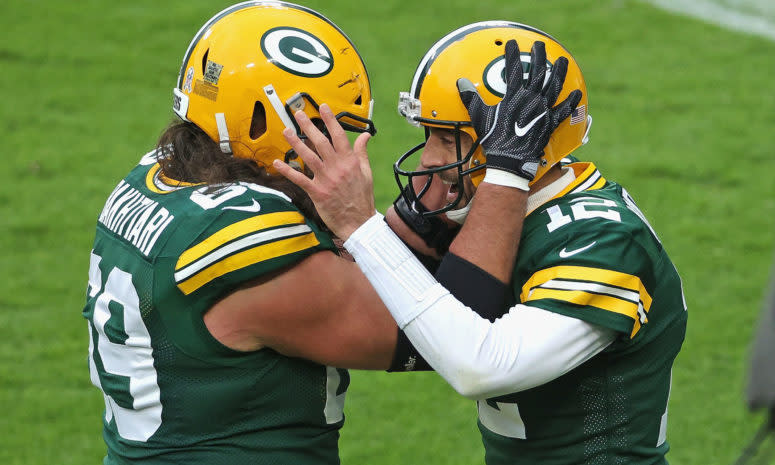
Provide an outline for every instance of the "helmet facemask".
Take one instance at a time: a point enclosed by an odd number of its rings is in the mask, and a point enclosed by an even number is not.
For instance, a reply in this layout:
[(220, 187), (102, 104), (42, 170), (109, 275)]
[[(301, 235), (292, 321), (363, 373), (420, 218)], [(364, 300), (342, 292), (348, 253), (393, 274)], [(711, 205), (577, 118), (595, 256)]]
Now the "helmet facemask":
[[(409, 122), (415, 126), (424, 127), (425, 133), (425, 141), (417, 145), (402, 155), (394, 164), (394, 173), (396, 181), (407, 204), (423, 216), (434, 216), (467, 206), (461, 203), (467, 195), (466, 190), (466, 177), (483, 169), (485, 166), (479, 159), (474, 157), (479, 148), (478, 138), (473, 137), (471, 146), (464, 155), (462, 140), (465, 134), (470, 135), (473, 131), (469, 121), (453, 121), (433, 120), (421, 117), (413, 108), (419, 109), (420, 103), (409, 97), (408, 93), (402, 92), (399, 107), (399, 113), (406, 117)], [(404, 167), (408, 160), (416, 160), (415, 154), (423, 151), (433, 128), (449, 129), (455, 138), (455, 161), (448, 164), (422, 169), (408, 169)], [(422, 199), (428, 192), (433, 182), (441, 182), (440, 173), (455, 170), (456, 197), (441, 208), (430, 209), (422, 203)], [(425, 181), (414, 179), (419, 177), (426, 177)], [(407, 178), (404, 183), (401, 178)], [(413, 166), (419, 166), (418, 162)]]
[[(319, 105), (308, 92), (298, 92), (286, 101), (284, 105), (273, 108), (278, 114), (287, 127), (292, 127), (299, 139), (303, 140), (307, 139), (293, 116), (296, 112), (301, 111), (305, 112), (312, 122), (326, 137), (330, 139), (328, 132), (320, 117)], [(372, 120), (347, 111), (340, 111), (333, 116), (344, 130), (349, 132), (360, 133), (368, 132), (372, 136), (376, 135), (377, 130)], [(290, 148), (285, 154), (284, 162), (298, 169), (301, 168), (294, 150)]]

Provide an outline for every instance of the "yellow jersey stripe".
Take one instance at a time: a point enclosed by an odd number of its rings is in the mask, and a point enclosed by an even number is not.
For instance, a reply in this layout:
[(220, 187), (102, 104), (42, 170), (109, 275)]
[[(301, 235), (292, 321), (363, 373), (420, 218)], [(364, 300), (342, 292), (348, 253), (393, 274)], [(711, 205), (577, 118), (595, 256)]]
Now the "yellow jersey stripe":
[(609, 286), (594, 282), (554, 279), (541, 285), (540, 288), (549, 289), (579, 291), (612, 296), (635, 303), (638, 303), (640, 299), (639, 294), (635, 291)]
[(315, 246), (320, 243), (313, 232), (305, 235), (289, 238), (252, 248), (226, 258), (213, 264), (186, 280), (178, 284), (180, 290), (187, 295), (195, 291), (212, 280), (228, 273), (257, 263), (304, 250)]
[(580, 185), (586, 181), (598, 171), (593, 163), (579, 162), (566, 165), (566, 166), (574, 170), (575, 177), (577, 178), (556, 195), (553, 198), (558, 198), (563, 196), (577, 188)]
[(226, 243), (250, 233), (264, 229), (283, 225), (300, 224), (305, 223), (304, 217), (301, 213), (293, 211), (268, 213), (243, 220), (232, 224), (218, 231), (198, 244), (184, 251), (179, 258), (175, 268), (176, 271), (195, 261)]
[(559, 279), (569, 279), (597, 283), (604, 286), (612, 286), (632, 291), (638, 294), (646, 312), (650, 309), (652, 299), (639, 277), (625, 273), (605, 269), (576, 266), (557, 266), (538, 271), (531, 276), (522, 288), (520, 299), (523, 303), (530, 299), (530, 293), (536, 288), (552, 280)]
[(642, 325), (638, 319), (636, 319), (634, 324), (633, 329), (630, 335), (630, 339), (632, 339), (637, 333), (640, 329)]
[(206, 268), (230, 255), (255, 247), (261, 244), (275, 241), (281, 239), (297, 236), (311, 232), (311, 228), (305, 224), (293, 225), (270, 229), (247, 235), (216, 249), (208, 254), (175, 272), (174, 277), (176, 282), (182, 282)]
[(629, 301), (606, 295), (593, 294), (582, 291), (535, 288), (530, 294), (527, 301), (546, 299), (554, 299), (579, 305), (596, 307), (605, 310), (627, 316), (637, 321), (638, 319), (638, 304)]
[(204, 183), (193, 183), (174, 180), (165, 176), (160, 170), (161, 166), (157, 163), (149, 169), (145, 179), (146, 187), (152, 192), (160, 194), (166, 194), (181, 188), (199, 185)]
[[(599, 189), (605, 184), (606, 180), (599, 172), (593, 163), (583, 162), (577, 162), (566, 165), (566, 167), (573, 169), (576, 179), (552, 198), (554, 199), (559, 198), (569, 193), (579, 189), (579, 187), (583, 186), (581, 190), (588, 190)], [(585, 182), (588, 185), (584, 186)]]
[(606, 181), (604, 177), (603, 179), (602, 175), (599, 180), (597, 182), (587, 189), (588, 190), (596, 190), (601, 188), (605, 185)]

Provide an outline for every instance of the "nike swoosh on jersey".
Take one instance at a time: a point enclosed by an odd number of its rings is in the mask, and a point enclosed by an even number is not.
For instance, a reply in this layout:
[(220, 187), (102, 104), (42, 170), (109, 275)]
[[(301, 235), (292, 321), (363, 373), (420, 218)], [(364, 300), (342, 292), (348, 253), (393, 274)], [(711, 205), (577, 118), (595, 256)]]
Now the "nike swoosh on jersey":
[(518, 137), (523, 137), (535, 124), (539, 120), (546, 115), (546, 111), (545, 111), (539, 115), (531, 121), (524, 127), (519, 126), (518, 122), (515, 122), (515, 132)]
[(593, 242), (585, 246), (574, 250), (568, 251), (564, 248), (559, 252), (559, 256), (562, 258), (567, 258), (582, 252), (590, 248), (596, 244), (596, 241)]
[(255, 213), (260, 211), (262, 206), (258, 203), (256, 199), (252, 199), (252, 205), (242, 206), (227, 206), (222, 208), (222, 210), (228, 209)]

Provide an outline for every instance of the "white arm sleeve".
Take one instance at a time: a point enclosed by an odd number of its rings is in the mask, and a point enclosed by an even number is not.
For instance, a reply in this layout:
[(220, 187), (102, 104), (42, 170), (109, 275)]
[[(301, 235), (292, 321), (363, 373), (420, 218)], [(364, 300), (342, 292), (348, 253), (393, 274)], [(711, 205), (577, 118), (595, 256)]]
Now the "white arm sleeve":
[(583, 363), (612, 343), (617, 335), (615, 331), (574, 318), (519, 304), (511, 308), (507, 314), (494, 322), (482, 318), (455, 298), (433, 278), (377, 214), (355, 231), (344, 245), (377, 291), (396, 321), (429, 364), (460, 394), (473, 399), (482, 399), (524, 390), (549, 382)]

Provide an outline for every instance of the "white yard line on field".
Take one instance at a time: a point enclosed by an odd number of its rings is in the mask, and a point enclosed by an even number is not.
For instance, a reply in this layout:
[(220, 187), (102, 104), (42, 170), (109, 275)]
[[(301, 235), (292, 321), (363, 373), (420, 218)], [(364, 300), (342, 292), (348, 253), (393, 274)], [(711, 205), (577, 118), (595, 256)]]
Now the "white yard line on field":
[(745, 8), (737, 8), (730, 6), (719, 5), (720, 1), (706, 0), (643, 0), (662, 9), (680, 13), (691, 16), (735, 30), (764, 37), (775, 41), (775, 18), (766, 13), (772, 13), (771, 0), (752, 0), (732, 2), (746, 5), (745, 10), (757, 12), (757, 16), (741, 11)]

